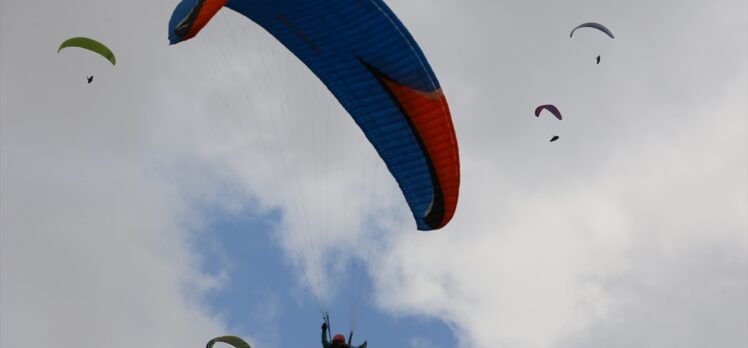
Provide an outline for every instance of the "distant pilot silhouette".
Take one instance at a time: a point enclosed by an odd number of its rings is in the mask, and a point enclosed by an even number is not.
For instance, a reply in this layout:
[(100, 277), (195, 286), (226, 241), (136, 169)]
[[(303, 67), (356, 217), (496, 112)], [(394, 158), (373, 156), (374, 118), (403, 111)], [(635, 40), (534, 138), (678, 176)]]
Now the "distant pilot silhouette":
[(601, 58), (599, 54), (596, 58), (596, 63), (599, 64), (600, 62), (600, 60)]
[(92, 82), (93, 78), (93, 76), (89, 76), (91, 77), (87, 77), (87, 80), (89, 84)]

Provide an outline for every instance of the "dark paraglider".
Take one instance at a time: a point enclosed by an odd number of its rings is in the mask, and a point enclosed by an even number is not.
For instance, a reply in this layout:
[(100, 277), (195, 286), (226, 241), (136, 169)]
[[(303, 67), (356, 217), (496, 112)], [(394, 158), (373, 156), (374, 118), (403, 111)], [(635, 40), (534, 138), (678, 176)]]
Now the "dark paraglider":
[(555, 106), (551, 104), (544, 104), (546, 105), (541, 105), (536, 108), (534, 113), (536, 117), (539, 117), (543, 109), (547, 110), (559, 120), (562, 120), (562, 116), (558, 108)]
[(93, 80), (93, 76), (88, 76), (90, 77), (87, 77), (88, 84), (92, 83)]
[[(543, 104), (545, 105), (541, 105), (536, 108), (534, 113), (536, 117), (540, 117), (540, 115), (543, 110), (547, 110), (549, 112), (559, 120), (562, 120), (562, 116), (560, 112), (557, 107), (551, 104)], [(552, 142), (556, 141), (559, 137), (560, 136), (554, 135), (550, 141), (551, 142)]]
[(599, 64), (601, 59), (601, 57), (599, 54), (596, 58), (596, 63)]

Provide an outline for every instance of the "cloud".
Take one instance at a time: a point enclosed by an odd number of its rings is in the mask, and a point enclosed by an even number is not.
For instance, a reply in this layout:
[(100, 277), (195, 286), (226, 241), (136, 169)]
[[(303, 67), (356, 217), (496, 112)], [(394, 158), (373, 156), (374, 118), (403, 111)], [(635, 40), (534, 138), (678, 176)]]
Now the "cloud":
[(433, 345), (428, 339), (421, 337), (415, 337), (411, 339), (409, 343), (411, 348), (426, 348), (433, 347)]

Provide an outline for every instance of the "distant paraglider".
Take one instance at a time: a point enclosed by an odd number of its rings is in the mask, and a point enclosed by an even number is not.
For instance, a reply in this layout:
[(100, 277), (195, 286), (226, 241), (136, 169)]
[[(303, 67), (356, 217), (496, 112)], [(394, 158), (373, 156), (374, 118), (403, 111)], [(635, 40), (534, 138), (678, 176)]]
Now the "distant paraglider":
[(88, 84), (92, 83), (93, 79), (93, 76), (89, 76), (91, 77), (87, 77)]
[(252, 348), (249, 344), (239, 337), (235, 336), (221, 336), (210, 340), (206, 345), (206, 348), (212, 348), (215, 343), (218, 342), (226, 343), (236, 348)]
[(601, 57), (599, 54), (596, 58), (596, 64), (599, 64), (601, 59)]
[[(534, 113), (536, 117), (539, 117), (541, 113), (544, 109), (546, 110), (555, 116), (558, 120), (562, 120), (562, 116), (560, 112), (557, 107), (551, 104), (543, 104), (545, 105), (541, 105), (536, 108)], [(554, 135), (550, 141), (551, 142), (553, 142), (559, 139), (559, 136), (555, 135)]]
[(576, 27), (571, 31), (570, 36), (572, 38), (574, 33), (577, 29), (582, 28), (593, 28), (598, 30), (601, 31), (606, 34), (611, 38), (615, 38), (613, 34), (608, 28), (601, 24), (593, 22), (587, 22), (589, 23), (584, 23)]
[(101, 43), (95, 40), (85, 37), (73, 37), (62, 42), (58, 49), (58, 54), (63, 48), (72, 47), (76, 47), (88, 50), (92, 52), (96, 53), (100, 55), (109, 61), (112, 65), (116, 65), (116, 58), (114, 54), (108, 47)]
[(562, 120), (562, 116), (559, 110), (556, 106), (549, 104), (544, 104), (546, 105), (541, 105), (536, 108), (534, 113), (536, 117), (539, 117), (543, 109), (547, 110), (553, 114), (558, 120)]

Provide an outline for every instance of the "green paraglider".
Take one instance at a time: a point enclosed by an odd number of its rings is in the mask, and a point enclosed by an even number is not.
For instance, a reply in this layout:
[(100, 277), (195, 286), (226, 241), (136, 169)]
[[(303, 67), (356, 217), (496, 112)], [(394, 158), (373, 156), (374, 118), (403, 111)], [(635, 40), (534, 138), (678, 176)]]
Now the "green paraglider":
[(73, 37), (62, 42), (58, 49), (58, 54), (63, 48), (72, 47), (77, 47), (85, 49), (96, 53), (100, 55), (110, 61), (112, 65), (116, 65), (116, 59), (114, 54), (108, 47), (101, 43), (95, 40), (89, 38), (83, 37)]
[(221, 336), (215, 338), (211, 340), (206, 344), (206, 348), (212, 348), (216, 342), (221, 342), (229, 344), (236, 348), (252, 348), (249, 344), (239, 337), (235, 336)]
[(570, 38), (573, 37), (574, 32), (578, 29), (583, 28), (593, 28), (598, 30), (604, 33), (610, 37), (611, 39), (615, 38), (613, 34), (608, 28), (603, 25), (599, 23), (592, 22), (589, 22), (581, 24), (573, 29), (570, 34)]

